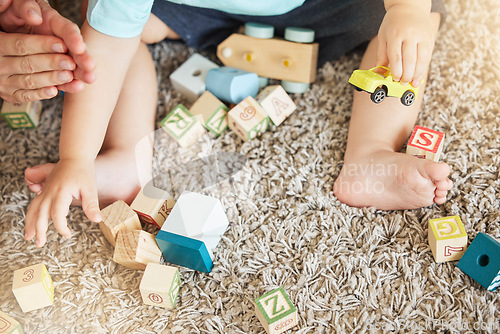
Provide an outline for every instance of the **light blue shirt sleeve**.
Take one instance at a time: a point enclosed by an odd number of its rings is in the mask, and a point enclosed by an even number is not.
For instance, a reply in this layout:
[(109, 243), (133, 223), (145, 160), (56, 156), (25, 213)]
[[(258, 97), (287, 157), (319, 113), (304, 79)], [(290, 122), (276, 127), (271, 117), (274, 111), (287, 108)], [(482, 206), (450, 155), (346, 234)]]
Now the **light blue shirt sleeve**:
[(167, 0), (175, 3), (188, 5), (198, 7), (215, 9), (234, 14), (257, 16), (271, 16), (284, 14), (302, 5), (306, 0), (228, 0)]
[(104, 34), (121, 38), (131, 38), (140, 35), (150, 15), (153, 2), (153, 0), (89, 0), (87, 12), (87, 21), (91, 27)]

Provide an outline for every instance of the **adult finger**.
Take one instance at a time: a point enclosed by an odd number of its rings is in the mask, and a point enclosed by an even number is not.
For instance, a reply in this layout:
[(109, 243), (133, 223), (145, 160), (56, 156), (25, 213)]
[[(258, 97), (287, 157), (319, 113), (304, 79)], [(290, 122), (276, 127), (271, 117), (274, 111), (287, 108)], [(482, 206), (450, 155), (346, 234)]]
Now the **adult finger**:
[(2, 13), (10, 7), (11, 1), (12, 0), (2, 0), (4, 1), (0, 1), (0, 13)]
[(402, 45), (402, 69), (403, 71), (400, 80), (401, 84), (407, 84), (413, 79), (416, 65), (417, 57), (417, 44), (413, 42), (409, 41), (404, 41)]
[(49, 71), (51, 72), (46, 72), (30, 74), (14, 75), (5, 80), (5, 85), (8, 87), (13, 87), (16, 91), (21, 90), (30, 90), (39, 89), (45, 87), (53, 86), (73, 81), (73, 73), (70, 71)]
[(34, 0), (17, 1), (12, 1), (12, 5), (14, 12), (17, 16), (22, 18), (28, 25), (35, 25), (33, 26), (39, 25), (43, 22), (40, 5)]
[(3, 43), (0, 43), (0, 56), (21, 56), (33, 54), (58, 53), (66, 53), (67, 49), (63, 41), (59, 38), (55, 36), (25, 34), (5, 33), (0, 32), (0, 39)]
[(58, 89), (67, 93), (76, 93), (81, 91), (84, 87), (84, 83), (81, 81), (77, 79), (74, 79), (74, 80), (68, 83), (60, 85), (57, 86)]
[(396, 40), (391, 42), (387, 43), (387, 51), (389, 62), (390, 69), (394, 80), (399, 81), (401, 77), (402, 73), (402, 58), (401, 51), (402, 45), (401, 41)]
[(53, 98), (58, 94), (58, 89), (54, 86), (46, 87), (38, 89), (28, 90), (19, 90), (14, 93), (14, 95), (0, 96), (6, 101), (10, 103), (22, 103), (41, 100)]
[[(70, 56), (62, 54), (38, 54), (34, 55), (31, 55), (19, 57), (4, 57), (0, 63), (0, 75), (8, 76), (22, 74), (29, 74), (45, 72), (57, 70), (73, 70), (77, 67), (74, 61)], [(57, 82), (53, 84), (61, 84)]]

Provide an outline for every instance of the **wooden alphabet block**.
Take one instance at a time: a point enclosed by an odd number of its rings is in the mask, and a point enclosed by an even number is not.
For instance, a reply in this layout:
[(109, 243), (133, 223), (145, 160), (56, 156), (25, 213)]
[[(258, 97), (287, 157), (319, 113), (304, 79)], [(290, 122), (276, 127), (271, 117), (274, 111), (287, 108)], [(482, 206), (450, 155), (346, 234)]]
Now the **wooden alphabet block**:
[(140, 289), (144, 304), (171, 309), (175, 307), (181, 283), (179, 272), (177, 268), (171, 266), (149, 263), (147, 266), (140, 284)]
[(259, 90), (260, 83), (257, 74), (231, 67), (220, 67), (215, 69), (211, 69), (208, 73), (206, 82), (207, 90), (214, 94), (218, 98), (224, 101), (237, 104), (239, 103), (248, 96), (255, 97)]
[(169, 76), (173, 87), (184, 95), (190, 102), (194, 102), (206, 89), (206, 77), (209, 70), (218, 67), (218, 65), (199, 54), (195, 53)]
[(100, 229), (106, 238), (111, 244), (114, 247), (116, 243), (116, 237), (119, 230), (141, 230), (142, 228), (139, 218), (136, 212), (123, 201), (119, 200), (101, 210), (102, 220), (99, 224)]
[(175, 203), (174, 199), (164, 190), (154, 187), (152, 183), (150, 182), (143, 187), (134, 200), (131, 205), (131, 207), (137, 214), (142, 222), (155, 225), (161, 228), (162, 225), (172, 209)]
[(48, 306), (53, 304), (54, 296), (54, 288), (52, 280), (44, 264), (42, 263), (14, 271), (14, 273), (12, 290), (23, 312), (27, 312)]
[(500, 285), (500, 242), (489, 235), (479, 232), (472, 242), (467, 250), (456, 266), (476, 281), (489, 291), (495, 291)]
[(267, 130), (269, 123), (269, 118), (264, 110), (256, 100), (249, 96), (242, 101), (232, 109), (229, 111), (228, 118), (229, 126), (239, 137), (245, 141), (251, 140)]
[(216, 97), (209, 91), (205, 91), (189, 110), (192, 115), (202, 115), (205, 128), (217, 136), (224, 132), (228, 128), (227, 115), (228, 107)]
[(4, 101), (2, 107), (1, 111), (1, 115), (8, 124), (10, 128), (14, 129), (19, 128), (34, 128), (38, 125), (42, 107), (41, 101), (36, 101), (20, 104), (11, 104)]
[(271, 119), (275, 125), (279, 125), (296, 109), (296, 105), (283, 88), (282, 86), (278, 85), (270, 86), (263, 89), (258, 95), (256, 99), (260, 104), (267, 114)]
[(288, 295), (282, 287), (281, 287), (272, 291), (256, 299), (255, 298), (256, 312), (257, 316), (268, 334), (279, 334), (297, 325), (297, 310), (290, 300)]
[(161, 252), (156, 243), (154, 235), (151, 234), (145, 231), (137, 231), (139, 230), (131, 231), (122, 230), (118, 232), (113, 260), (118, 263), (132, 269), (145, 269), (148, 263), (160, 263)]
[(194, 116), (181, 104), (180, 104), (170, 112), (161, 122), (162, 129), (175, 140), (178, 142), (181, 147), (185, 148), (190, 146), (196, 142), (205, 132), (203, 125), (203, 119), (200, 115)]
[(406, 153), (422, 158), (430, 160), (437, 162), (441, 153), (442, 152), (445, 134), (444, 133), (416, 125), (410, 138), (408, 142), (407, 147)]
[(0, 312), (0, 334), (23, 334), (23, 331), (20, 324), (16, 320), (5, 313), (1, 311)]
[(436, 262), (442, 262), (459, 260), (467, 249), (467, 235), (465, 229), (459, 216), (452, 216), (441, 218), (429, 220), (428, 233), (428, 241)]

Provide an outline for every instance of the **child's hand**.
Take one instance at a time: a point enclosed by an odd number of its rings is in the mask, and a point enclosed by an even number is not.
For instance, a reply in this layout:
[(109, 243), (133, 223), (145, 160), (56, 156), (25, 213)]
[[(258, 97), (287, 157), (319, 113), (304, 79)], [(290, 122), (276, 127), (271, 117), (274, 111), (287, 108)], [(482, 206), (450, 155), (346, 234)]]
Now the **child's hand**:
[(394, 80), (399, 81), (403, 84), (411, 83), (416, 88), (423, 79), (429, 65), (434, 45), (433, 25), (431, 23), (429, 13), (419, 6), (404, 4), (400, 4), (392, 6), (388, 9), (378, 33), (378, 40), (377, 65), (389, 65)]
[(26, 216), (25, 235), (25, 240), (30, 240), (36, 235), (36, 243), (37, 247), (42, 247), (45, 243), (49, 220), (51, 217), (58, 232), (66, 238), (71, 238), (71, 232), (68, 227), (66, 217), (69, 211), (69, 207), (73, 199), (81, 201), (83, 210), (88, 218), (94, 222), (99, 222), (101, 218), (98, 202), (95, 180), (94, 169), (94, 160), (89, 160), (79, 159), (77, 160), (60, 160), (56, 165), (48, 177), (40, 194), (34, 199), (30, 205)]

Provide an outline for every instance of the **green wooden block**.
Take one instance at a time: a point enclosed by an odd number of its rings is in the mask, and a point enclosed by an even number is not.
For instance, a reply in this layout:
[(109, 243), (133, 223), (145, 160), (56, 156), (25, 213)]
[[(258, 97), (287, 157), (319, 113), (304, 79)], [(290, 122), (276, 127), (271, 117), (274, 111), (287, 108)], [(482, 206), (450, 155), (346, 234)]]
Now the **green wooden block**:
[(4, 102), (2, 106), (1, 113), (2, 116), (9, 126), (9, 127), (13, 129), (24, 128), (35, 128), (38, 124), (42, 107), (42, 103), (39, 101), (35, 101), (22, 104), (12, 104)]
[(165, 132), (171, 136), (175, 140), (183, 147), (187, 147), (195, 143), (205, 132), (202, 122), (202, 118), (200, 115), (194, 116), (181, 104), (177, 105), (160, 123)]
[(276, 334), (281, 333), (297, 325), (297, 309), (292, 303), (289, 297), (283, 288), (280, 287), (256, 299), (255, 300), (256, 310), (257, 316), (268, 334)]

